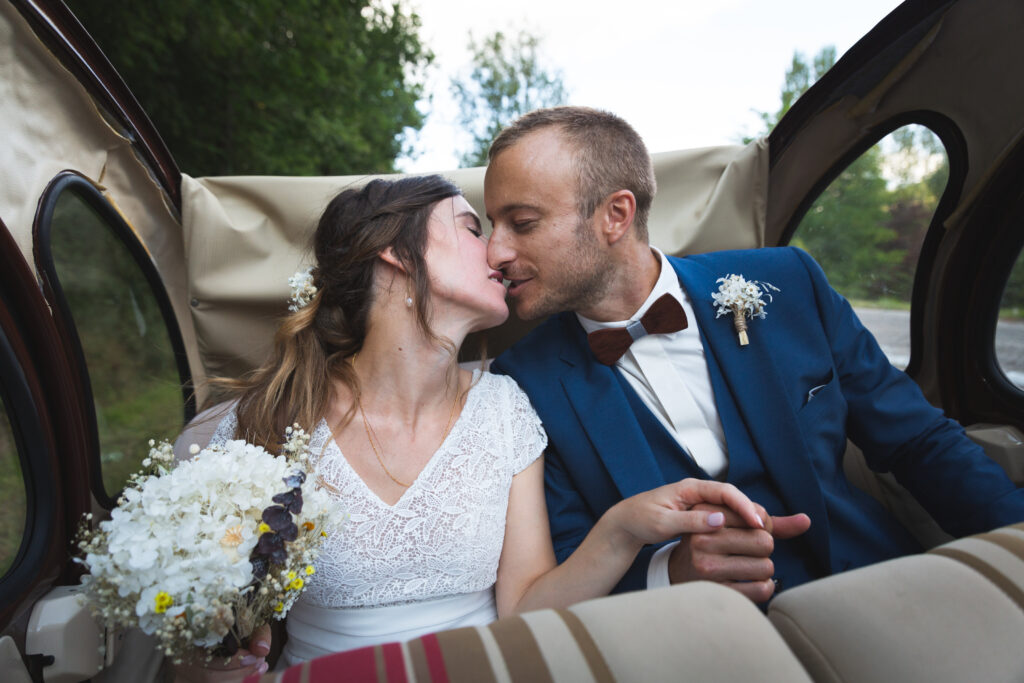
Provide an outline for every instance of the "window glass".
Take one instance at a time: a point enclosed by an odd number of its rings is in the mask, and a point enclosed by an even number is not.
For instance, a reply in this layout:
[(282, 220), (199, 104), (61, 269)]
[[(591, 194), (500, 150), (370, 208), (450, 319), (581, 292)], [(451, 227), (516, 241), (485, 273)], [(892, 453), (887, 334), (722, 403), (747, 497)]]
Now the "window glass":
[(996, 354), (997, 361), (1006, 376), (1020, 389), (1024, 389), (1024, 252), (1017, 257), (1002, 296), (995, 338)]
[(20, 465), (18, 450), (7, 414), (0, 400), (0, 473), (0, 494), (4, 503), (4, 512), (0, 516), (0, 576), (4, 575), (11, 567), (18, 553), (25, 531), (27, 500), (25, 484)]
[(63, 191), (57, 199), (50, 228), (50, 243), (56, 273), (81, 343), (89, 375), (97, 421), (104, 488), (110, 497), (116, 497), (129, 475), (139, 469), (151, 438), (173, 438), (181, 429), (183, 416), (181, 387), (173, 349), (158, 303), (141, 269), (120, 239), (91, 206), (73, 192)]
[(891, 363), (902, 369), (908, 364), (910, 351), (909, 318), (913, 280), (922, 243), (948, 178), (948, 160), (939, 138), (924, 126), (910, 125), (894, 131), (851, 163), (824, 191), (806, 213), (790, 243), (805, 249), (819, 262), (835, 289), (850, 300), (862, 322), (874, 334)]

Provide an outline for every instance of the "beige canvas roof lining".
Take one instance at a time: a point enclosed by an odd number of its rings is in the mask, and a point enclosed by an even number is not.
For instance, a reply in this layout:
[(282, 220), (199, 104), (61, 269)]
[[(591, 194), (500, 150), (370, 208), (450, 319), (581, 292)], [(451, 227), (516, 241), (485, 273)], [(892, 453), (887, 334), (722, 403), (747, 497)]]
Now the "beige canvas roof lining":
[[(259, 363), (266, 354), (279, 317), (286, 311), (287, 279), (296, 269), (309, 264), (308, 243), (318, 217), (327, 202), (343, 188), (365, 184), (372, 176), (337, 177), (228, 177), (195, 179), (184, 176), (182, 184), (184, 237), (191, 306), (204, 370), (212, 376), (235, 376)], [(651, 243), (670, 253), (694, 252), (763, 246), (768, 162), (767, 141), (760, 140), (745, 146), (714, 147), (654, 155), (659, 190), (649, 220)], [(461, 187), (480, 215), (484, 214), (482, 196), (483, 168), (444, 172)]]
[(181, 228), (164, 194), (127, 139), (107, 121), (83, 86), (67, 71), (34, 34), (25, 20), (10, 3), (0, 3), (0, 118), (4, 127), (4, 144), (0, 146), (0, 217), (13, 235), (27, 261), (34, 270), (32, 255), (32, 228), (38, 202), (48, 184), (63, 170), (73, 170), (95, 182), (140, 238), (153, 259), (170, 296), (189, 355), (189, 362), (194, 370), (201, 369), (188, 308)]

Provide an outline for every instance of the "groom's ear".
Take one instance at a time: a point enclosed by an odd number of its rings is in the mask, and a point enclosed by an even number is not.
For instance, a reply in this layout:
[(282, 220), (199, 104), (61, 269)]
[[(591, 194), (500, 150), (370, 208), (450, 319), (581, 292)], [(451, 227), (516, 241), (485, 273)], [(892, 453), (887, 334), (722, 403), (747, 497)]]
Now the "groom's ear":
[(602, 221), (601, 226), (603, 234), (609, 245), (617, 242), (628, 233), (633, 224), (636, 212), (636, 200), (634, 195), (631, 191), (622, 189), (608, 195), (598, 209), (601, 214)]

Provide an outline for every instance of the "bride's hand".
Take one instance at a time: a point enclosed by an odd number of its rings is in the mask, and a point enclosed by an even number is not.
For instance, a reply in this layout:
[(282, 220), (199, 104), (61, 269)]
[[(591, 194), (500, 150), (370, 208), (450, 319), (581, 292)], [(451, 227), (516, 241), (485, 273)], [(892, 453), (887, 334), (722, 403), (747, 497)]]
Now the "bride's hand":
[(714, 481), (689, 478), (641, 493), (623, 500), (608, 510), (605, 516), (622, 532), (628, 535), (633, 543), (640, 545), (657, 543), (689, 533), (713, 532), (723, 527), (725, 520), (723, 513), (704, 510), (692, 510), (694, 506), (704, 503), (708, 503), (728, 508), (753, 528), (764, 528), (764, 523), (756, 505), (734, 485)]
[(224, 683), (240, 681), (254, 674), (264, 674), (268, 668), (265, 658), (270, 651), (271, 633), (270, 626), (266, 624), (257, 628), (250, 638), (250, 649), (240, 649), (226, 664), (223, 657), (215, 657), (209, 662), (196, 660), (178, 665), (174, 665), (175, 683)]

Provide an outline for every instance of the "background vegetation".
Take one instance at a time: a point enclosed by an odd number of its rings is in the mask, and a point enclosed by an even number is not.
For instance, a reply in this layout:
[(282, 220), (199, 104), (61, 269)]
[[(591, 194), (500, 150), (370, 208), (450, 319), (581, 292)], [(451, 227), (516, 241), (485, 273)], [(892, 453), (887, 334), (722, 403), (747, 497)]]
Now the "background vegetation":
[(193, 175), (269, 174), (320, 175), (392, 171), (409, 129), (419, 129), (424, 120), (415, 103), (424, 96), (424, 70), (433, 58), (419, 38), (420, 18), (402, 3), (355, 0), (187, 0), (154, 2), (67, 0), (67, 4), (103, 50), (152, 119), (183, 172)]
[(469, 47), (472, 58), (471, 71), (451, 80), (451, 88), (460, 106), (460, 125), (473, 136), (471, 146), (461, 155), (460, 164), (464, 167), (484, 166), (487, 162), (487, 152), (491, 142), (504, 127), (520, 116), (535, 109), (565, 104), (568, 96), (559, 71), (543, 67), (539, 53), (540, 39), (522, 30), (511, 37), (499, 31), (478, 42), (470, 36)]

